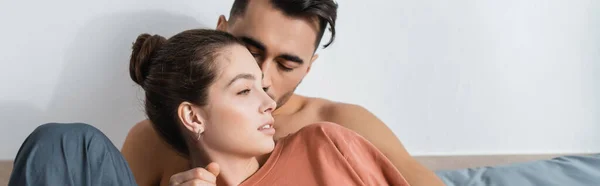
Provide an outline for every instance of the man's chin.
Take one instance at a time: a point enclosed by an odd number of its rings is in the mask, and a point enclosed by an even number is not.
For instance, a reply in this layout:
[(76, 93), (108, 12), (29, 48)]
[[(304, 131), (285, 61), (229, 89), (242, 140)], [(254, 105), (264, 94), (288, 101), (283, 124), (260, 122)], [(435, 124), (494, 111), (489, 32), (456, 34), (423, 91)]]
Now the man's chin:
[(277, 100), (276, 102), (276, 106), (275, 110), (276, 110), (282, 107), (283, 105), (284, 102), (285, 104), (285, 100), (283, 103), (281, 100)]
[(289, 92), (289, 93), (284, 94), (281, 98), (277, 99), (276, 103), (277, 103), (276, 109), (280, 108), (281, 107), (288, 102), (291, 97), (293, 94), (293, 92)]

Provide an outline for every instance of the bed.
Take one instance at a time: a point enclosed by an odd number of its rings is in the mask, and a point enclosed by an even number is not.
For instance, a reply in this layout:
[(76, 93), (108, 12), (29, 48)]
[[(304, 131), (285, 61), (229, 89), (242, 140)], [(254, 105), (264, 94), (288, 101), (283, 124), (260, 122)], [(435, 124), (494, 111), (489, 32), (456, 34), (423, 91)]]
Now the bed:
[(419, 160), (428, 167), (434, 170), (437, 175), (449, 186), (600, 186), (600, 154), (588, 154), (586, 155), (519, 155), (497, 156), (464, 156), (442, 157), (420, 157)]
[[(415, 158), (421, 163), (432, 170), (449, 186), (541, 186), (600, 186), (600, 154), (572, 155), (568, 155), (564, 154), (560, 155), (499, 155), (477, 156), (421, 156)], [(0, 185), (7, 185), (12, 167), (12, 161), (0, 161)]]

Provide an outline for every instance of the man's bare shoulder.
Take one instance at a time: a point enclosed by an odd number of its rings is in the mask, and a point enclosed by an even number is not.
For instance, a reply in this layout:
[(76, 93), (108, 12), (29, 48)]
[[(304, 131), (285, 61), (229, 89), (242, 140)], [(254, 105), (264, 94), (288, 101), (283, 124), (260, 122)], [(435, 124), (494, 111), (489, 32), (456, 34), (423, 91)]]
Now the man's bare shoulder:
[(134, 125), (129, 131), (128, 133), (122, 150), (130, 150), (130, 148), (135, 148), (136, 150), (147, 149), (156, 149), (154, 148), (146, 148), (146, 145), (140, 146), (128, 146), (132, 144), (146, 144), (150, 145), (151, 144), (156, 147), (167, 147), (165, 143), (161, 140), (159, 134), (155, 130), (150, 120), (142, 120)]
[(343, 125), (343, 123), (338, 123), (343, 119), (353, 116), (357, 114), (363, 116), (368, 115), (366, 116), (374, 117), (374, 115), (366, 109), (360, 105), (340, 102), (330, 100), (322, 98), (310, 97), (298, 95), (294, 95), (296, 100), (302, 105), (298, 113), (312, 113), (307, 115), (301, 114), (304, 116), (316, 116), (318, 121), (324, 121), (337, 123)]
[(154, 129), (150, 120), (145, 119), (137, 123), (130, 129), (128, 133), (128, 137), (134, 135), (137, 137), (140, 136), (147, 136), (156, 135), (156, 133)]
[(339, 102), (321, 98), (303, 97), (307, 109), (313, 109), (317, 112), (319, 117), (324, 121), (337, 123), (343, 125), (342, 123), (338, 123), (349, 117), (353, 118), (360, 116), (367, 116), (372, 119), (376, 115), (374, 115), (368, 110), (360, 105), (348, 103)]
[[(365, 108), (359, 105), (355, 104), (339, 102), (321, 98), (297, 96), (297, 100), (301, 100), (302, 105), (301, 113), (311, 113), (303, 116), (310, 116), (316, 119), (310, 123), (325, 121), (323, 122), (332, 122), (354, 130), (362, 130), (362, 127), (356, 128), (358, 127), (353, 125), (359, 125), (363, 126), (365, 122), (374, 125), (384, 125), (383, 130), (388, 128), (375, 115)], [(355, 131), (360, 133), (362, 131)]]
[[(128, 163), (133, 173), (137, 183), (141, 185), (159, 185), (164, 174), (175, 167), (180, 167), (179, 164), (186, 165), (186, 159), (178, 155), (176, 151), (168, 146), (160, 137), (159, 135), (152, 125), (151, 121), (147, 120), (143, 120), (134, 125), (129, 131), (121, 151), (124, 157)], [(163, 165), (164, 161), (169, 163)]]

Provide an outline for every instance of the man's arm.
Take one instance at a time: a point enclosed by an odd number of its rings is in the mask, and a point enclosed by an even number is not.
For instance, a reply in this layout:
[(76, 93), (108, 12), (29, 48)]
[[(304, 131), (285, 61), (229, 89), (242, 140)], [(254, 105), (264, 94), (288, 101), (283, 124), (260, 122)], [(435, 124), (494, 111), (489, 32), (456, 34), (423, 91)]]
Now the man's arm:
[(332, 103), (331, 105), (324, 107), (323, 117), (328, 121), (336, 123), (348, 128), (361, 135), (371, 143), (388, 158), (412, 186), (429, 186), (444, 185), (444, 183), (430, 170), (423, 166), (410, 155), (396, 136), (384, 123), (373, 114), (361, 106), (349, 104), (337, 103)]
[(129, 132), (127, 136), (122, 149), (121, 152), (128, 163), (138, 185), (143, 186), (150, 186), (159, 185), (160, 183), (163, 171), (163, 163), (164, 161), (162, 156), (164, 153), (164, 144), (158, 135), (154, 130), (149, 120), (145, 120), (136, 124)]

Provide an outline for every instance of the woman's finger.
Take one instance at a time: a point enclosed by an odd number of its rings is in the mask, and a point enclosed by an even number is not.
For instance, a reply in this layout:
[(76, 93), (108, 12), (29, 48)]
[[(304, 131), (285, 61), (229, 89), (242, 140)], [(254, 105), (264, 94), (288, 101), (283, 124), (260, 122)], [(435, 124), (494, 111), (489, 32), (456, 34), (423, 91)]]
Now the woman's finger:
[(197, 180), (191, 180), (179, 185), (175, 185), (178, 186), (216, 186), (216, 184), (215, 183), (211, 183), (201, 180), (195, 179)]
[(206, 166), (206, 170), (213, 174), (216, 178), (218, 176), (220, 172), (220, 168), (218, 164), (213, 162), (214, 163), (211, 163)]
[(190, 170), (173, 175), (170, 179), (169, 184), (169, 185), (173, 186), (177, 186), (184, 183), (197, 180), (203, 181), (209, 183), (215, 184), (216, 182), (216, 175), (210, 172), (203, 168), (195, 168)]

